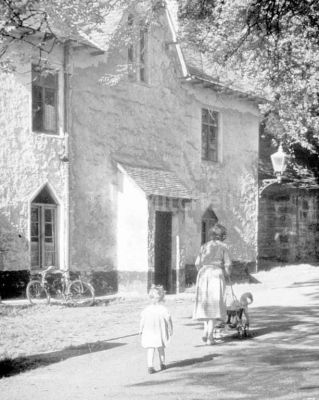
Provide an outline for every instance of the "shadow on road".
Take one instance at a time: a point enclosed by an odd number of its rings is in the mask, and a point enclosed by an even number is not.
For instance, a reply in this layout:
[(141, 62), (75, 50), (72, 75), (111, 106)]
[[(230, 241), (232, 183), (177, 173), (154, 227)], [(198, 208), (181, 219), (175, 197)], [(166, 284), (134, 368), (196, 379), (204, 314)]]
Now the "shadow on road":
[(204, 362), (210, 361), (220, 356), (220, 354), (210, 354), (202, 357), (185, 359), (173, 362), (167, 365), (167, 369), (174, 368), (179, 368), (188, 366)]
[[(239, 339), (234, 336), (224, 337), (222, 344), (218, 345), (213, 349), (218, 351), (218, 357), (207, 354), (201, 358), (185, 360), (170, 364), (170, 371), (169, 380), (165, 380), (165, 374), (158, 381), (174, 387), (181, 385), (205, 387), (208, 391), (210, 387), (218, 388), (224, 395), (231, 387), (240, 397), (245, 393), (250, 399), (268, 399), (274, 396), (285, 396), (289, 394), (306, 393), (310, 395), (315, 391), (315, 398), (319, 398), (317, 380), (319, 357), (318, 347), (319, 339), (318, 325), (319, 309), (318, 305), (308, 306), (267, 306), (252, 308), (250, 312), (251, 326), (250, 332), (253, 337), (246, 339)], [(183, 326), (196, 331), (203, 325), (186, 317), (182, 319)], [(186, 367), (175, 374), (174, 367)], [(230, 369), (232, 382), (237, 382), (233, 388), (230, 383)], [(150, 384), (150, 381), (138, 384), (141, 386)], [(319, 296), (316, 292), (306, 296)], [(201, 361), (206, 361), (202, 369)], [(207, 353), (212, 349), (208, 346)], [(198, 339), (200, 344), (200, 334)]]
[(125, 345), (125, 343), (109, 343), (109, 341), (100, 341), (92, 343), (87, 343), (82, 345), (69, 347), (59, 351), (34, 355), (12, 359), (5, 359), (0, 361), (0, 378), (12, 376), (29, 370), (50, 365), (54, 363), (60, 362), (69, 358), (81, 356), (87, 354), (111, 349), (112, 348)]

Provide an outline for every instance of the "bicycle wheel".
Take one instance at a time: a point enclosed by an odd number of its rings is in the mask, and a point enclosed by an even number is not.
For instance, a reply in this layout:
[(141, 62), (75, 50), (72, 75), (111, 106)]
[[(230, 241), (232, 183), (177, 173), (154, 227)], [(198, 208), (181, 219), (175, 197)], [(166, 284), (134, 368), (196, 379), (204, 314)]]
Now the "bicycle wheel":
[(47, 291), (41, 284), (41, 282), (37, 281), (30, 281), (27, 286), (26, 290), (26, 294), (28, 299), (31, 304), (49, 304), (50, 302), (50, 297)]
[(67, 290), (67, 294), (68, 300), (75, 304), (91, 306), (94, 302), (94, 289), (90, 284), (86, 282), (82, 282), (81, 280), (76, 280), (71, 282), (68, 286)]

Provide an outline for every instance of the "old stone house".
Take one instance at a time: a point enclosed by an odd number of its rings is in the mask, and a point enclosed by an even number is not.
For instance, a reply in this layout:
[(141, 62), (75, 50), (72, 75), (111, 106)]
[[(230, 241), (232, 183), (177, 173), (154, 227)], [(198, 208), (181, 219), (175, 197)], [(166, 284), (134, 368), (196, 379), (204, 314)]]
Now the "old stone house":
[[(257, 205), (258, 201), (257, 174), (259, 114), (257, 98), (242, 91), (224, 87), (197, 66), (191, 65), (177, 41), (174, 11), (164, 4), (158, 11), (157, 23), (140, 30), (141, 13), (132, 11), (109, 16), (105, 28), (113, 27), (113, 38), (100, 44), (101, 35), (90, 40), (66, 40), (64, 45), (56, 46), (48, 56), (49, 71), (43, 72), (39, 66), (38, 54), (20, 45), (15, 49), (26, 56), (18, 59), (16, 71), (1, 75), (0, 120), (0, 239), (2, 276), (25, 271), (35, 271), (49, 265), (81, 272), (89, 277), (99, 293), (105, 293), (108, 285), (117, 290), (136, 290), (144, 293), (152, 282), (162, 283), (169, 292), (182, 291), (185, 285), (185, 268), (193, 264), (201, 243), (206, 240), (207, 229), (218, 220), (227, 227), (234, 261), (247, 264), (256, 262), (257, 249)], [(115, 31), (124, 24), (138, 36), (129, 44), (121, 43)]]

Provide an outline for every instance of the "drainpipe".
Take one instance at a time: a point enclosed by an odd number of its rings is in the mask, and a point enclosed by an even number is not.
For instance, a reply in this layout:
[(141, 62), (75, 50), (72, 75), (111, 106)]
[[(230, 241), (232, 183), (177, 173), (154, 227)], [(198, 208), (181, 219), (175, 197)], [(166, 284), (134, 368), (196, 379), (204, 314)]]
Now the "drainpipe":
[(70, 173), (69, 150), (70, 116), (70, 107), (71, 103), (70, 88), (70, 41), (65, 41), (63, 49), (63, 62), (64, 84), (64, 130), (65, 140), (64, 138), (65, 145), (63, 157), (62, 161), (64, 162), (65, 170), (65, 207), (64, 211), (65, 229), (64, 254), (64, 264), (63, 269), (70, 271)]

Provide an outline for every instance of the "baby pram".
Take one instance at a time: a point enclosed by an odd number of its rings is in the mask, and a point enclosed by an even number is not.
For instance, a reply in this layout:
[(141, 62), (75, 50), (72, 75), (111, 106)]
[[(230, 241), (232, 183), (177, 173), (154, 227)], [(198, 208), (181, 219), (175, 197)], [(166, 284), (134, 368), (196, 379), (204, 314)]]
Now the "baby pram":
[(237, 330), (238, 337), (241, 338), (250, 336), (249, 333), (249, 322), (248, 305), (252, 303), (253, 297), (251, 293), (249, 292), (242, 294), (239, 301), (235, 294), (230, 279), (229, 281), (229, 285), (227, 288), (227, 298), (226, 303), (227, 313), (226, 330)]

